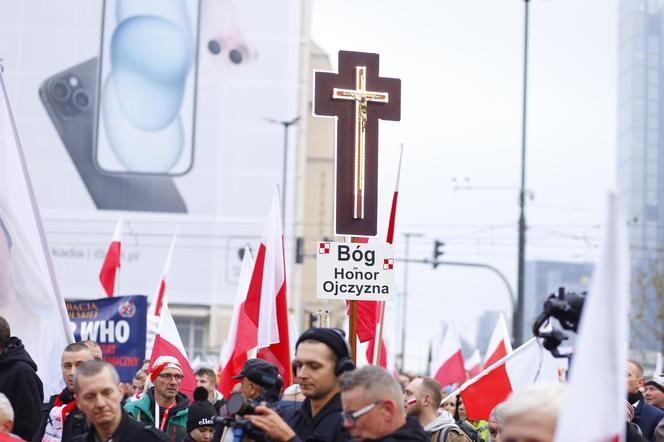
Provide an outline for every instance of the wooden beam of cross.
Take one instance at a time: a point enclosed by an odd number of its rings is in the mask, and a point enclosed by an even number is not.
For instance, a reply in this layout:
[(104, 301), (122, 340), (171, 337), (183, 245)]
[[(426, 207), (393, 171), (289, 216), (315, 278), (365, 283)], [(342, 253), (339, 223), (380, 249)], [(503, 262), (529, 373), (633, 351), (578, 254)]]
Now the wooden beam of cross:
[(314, 78), (314, 115), (336, 117), (335, 235), (377, 236), (378, 165), (378, 119), (400, 121), (400, 106), (401, 84), (400, 79), (379, 77), (379, 54), (343, 51), (339, 51), (339, 73), (316, 71)]

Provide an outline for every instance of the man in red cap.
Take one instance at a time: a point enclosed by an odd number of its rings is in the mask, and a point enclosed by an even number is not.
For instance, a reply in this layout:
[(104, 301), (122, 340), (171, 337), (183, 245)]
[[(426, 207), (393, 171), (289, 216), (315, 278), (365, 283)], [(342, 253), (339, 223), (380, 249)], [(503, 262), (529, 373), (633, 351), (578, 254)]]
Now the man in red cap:
[(172, 440), (179, 441), (183, 439), (186, 434), (188, 407), (189, 401), (186, 395), (179, 392), (183, 376), (183, 371), (177, 359), (171, 356), (160, 356), (153, 364), (148, 374), (149, 378), (153, 385), (141, 399), (127, 403), (124, 408), (127, 412), (140, 421), (150, 423), (163, 432)]

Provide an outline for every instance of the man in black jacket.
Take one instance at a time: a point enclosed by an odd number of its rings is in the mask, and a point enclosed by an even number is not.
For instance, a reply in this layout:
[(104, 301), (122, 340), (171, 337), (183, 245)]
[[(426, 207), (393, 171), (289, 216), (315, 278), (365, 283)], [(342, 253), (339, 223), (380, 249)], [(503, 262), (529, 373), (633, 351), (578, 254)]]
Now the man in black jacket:
[(664, 411), (647, 403), (640, 389), (644, 385), (643, 369), (636, 361), (629, 360), (627, 366), (627, 380), (628, 400), (635, 410), (633, 421), (641, 430), (644, 437), (651, 442), (655, 442), (655, 430), (658, 425), (664, 418)]
[(25, 349), (19, 338), (11, 336), (10, 327), (6, 319), (0, 316), (0, 392), (4, 393), (9, 400), (13, 408), (15, 416), (14, 423), (14, 433), (24, 439), (31, 440), (35, 431), (38, 427), (41, 417), (40, 408), (43, 401), (43, 385), (36, 373), (37, 366)]
[(94, 442), (98, 441), (129, 442), (139, 441), (143, 442), (162, 441), (170, 440), (165, 434), (151, 426), (133, 419), (128, 413), (124, 412), (121, 406), (122, 395), (120, 391), (118, 374), (113, 366), (106, 362), (98, 360), (93, 360), (81, 364), (76, 372), (74, 379), (74, 389), (76, 401), (80, 409), (87, 417), (91, 425), (87, 432), (72, 439), (76, 442)]
[(262, 406), (256, 407), (256, 415), (246, 416), (254, 425), (276, 441), (288, 442), (311, 441), (350, 441), (350, 436), (343, 426), (341, 415), (341, 401), (338, 377), (343, 373), (354, 369), (349, 347), (341, 330), (329, 328), (313, 328), (304, 332), (299, 338), (296, 344), (295, 375), (305, 399), (300, 408), (289, 417), (287, 422), (280, 417), (275, 410)]
[(340, 383), (344, 426), (350, 433), (354, 441), (361, 441), (368, 440), (389, 442), (396, 441), (429, 442), (431, 437), (425, 433), (417, 420), (412, 417), (407, 418), (404, 407), (404, 398), (401, 386), (396, 379), (383, 368), (375, 366), (365, 366), (360, 369), (346, 373), (340, 377)]

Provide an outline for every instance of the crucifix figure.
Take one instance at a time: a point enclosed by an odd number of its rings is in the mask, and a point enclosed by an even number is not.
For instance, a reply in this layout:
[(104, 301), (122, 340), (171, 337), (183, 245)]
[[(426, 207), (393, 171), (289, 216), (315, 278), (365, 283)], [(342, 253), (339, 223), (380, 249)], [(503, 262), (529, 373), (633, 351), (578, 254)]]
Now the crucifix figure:
[(400, 79), (378, 77), (379, 58), (377, 54), (339, 51), (339, 73), (315, 72), (315, 90), (314, 115), (337, 117), (336, 140), (335, 234), (340, 235), (365, 236), (375, 236), (377, 232), (378, 132), (378, 119), (399, 121), (400, 117)]

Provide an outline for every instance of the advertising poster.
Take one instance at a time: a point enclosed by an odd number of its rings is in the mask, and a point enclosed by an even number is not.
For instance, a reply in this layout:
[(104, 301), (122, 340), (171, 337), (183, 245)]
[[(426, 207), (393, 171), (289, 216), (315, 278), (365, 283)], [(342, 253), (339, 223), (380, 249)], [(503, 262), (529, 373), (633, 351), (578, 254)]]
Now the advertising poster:
[(147, 298), (141, 295), (96, 299), (98, 300), (67, 301), (66, 305), (76, 341), (89, 340), (97, 342), (102, 350), (104, 360), (114, 365), (117, 370), (122, 382), (131, 383), (134, 375), (141, 367), (145, 358), (146, 330)]
[(158, 283), (172, 235), (177, 229), (178, 237), (169, 277), (169, 303), (208, 305), (232, 303), (241, 263), (240, 250), (257, 244), (274, 190), (282, 181), (284, 128), (270, 121), (296, 118), (300, 35), (300, 2), (295, 0), (50, 0), (1, 1), (0, 28), (0, 62), (61, 289), (68, 300), (103, 295), (98, 275), (116, 220), (123, 218), (122, 271), (118, 281), (120, 293), (153, 293)]

